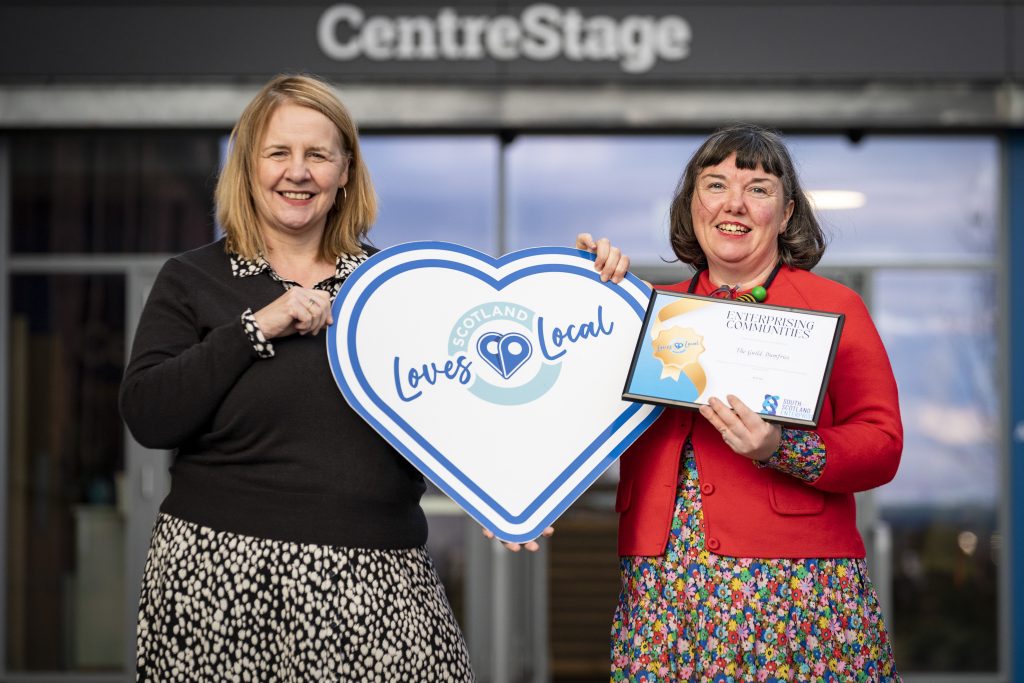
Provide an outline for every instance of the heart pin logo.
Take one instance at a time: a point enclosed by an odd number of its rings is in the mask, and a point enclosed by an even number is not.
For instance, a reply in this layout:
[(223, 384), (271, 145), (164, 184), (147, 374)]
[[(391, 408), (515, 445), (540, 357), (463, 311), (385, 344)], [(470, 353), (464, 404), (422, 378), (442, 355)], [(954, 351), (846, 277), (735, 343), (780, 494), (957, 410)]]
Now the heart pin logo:
[(504, 334), (490, 332), (479, 336), (477, 346), (477, 352), (484, 361), (505, 379), (509, 379), (515, 372), (525, 364), (532, 354), (532, 345), (526, 336), (515, 332)]

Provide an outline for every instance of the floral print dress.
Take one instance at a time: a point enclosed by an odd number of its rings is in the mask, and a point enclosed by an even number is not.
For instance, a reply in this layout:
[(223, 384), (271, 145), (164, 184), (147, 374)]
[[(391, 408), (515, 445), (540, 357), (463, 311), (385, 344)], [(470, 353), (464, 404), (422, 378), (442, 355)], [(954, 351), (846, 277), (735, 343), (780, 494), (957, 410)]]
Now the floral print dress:
[[(674, 516), (666, 552), (660, 557), (630, 556), (621, 559), (622, 588), (612, 627), (611, 681), (674, 681), (808, 681), (900, 681), (877, 599), (862, 559), (768, 559), (723, 557), (707, 550), (701, 529), (702, 513), (697, 467), (691, 443), (687, 441), (682, 458)], [(825, 449), (815, 433), (783, 428), (782, 444), (766, 465), (812, 482), (824, 468)]]

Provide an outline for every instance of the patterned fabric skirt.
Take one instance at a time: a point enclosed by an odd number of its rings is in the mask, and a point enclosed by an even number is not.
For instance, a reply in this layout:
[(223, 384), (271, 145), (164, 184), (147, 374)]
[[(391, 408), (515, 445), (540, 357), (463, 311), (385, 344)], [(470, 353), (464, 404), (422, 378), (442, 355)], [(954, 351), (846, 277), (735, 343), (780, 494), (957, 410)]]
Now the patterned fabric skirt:
[(899, 681), (878, 601), (862, 559), (759, 559), (718, 556), (706, 550), (701, 529), (702, 514), (696, 463), (688, 443), (680, 473), (675, 513), (666, 555), (659, 557), (626, 557), (621, 560), (622, 588), (612, 627), (611, 681), (809, 681)]
[(372, 550), (280, 542), (212, 530), (166, 515), (159, 515), (143, 578), (137, 629), (137, 681), (251, 681), (268, 682), (353, 681), (474, 681), (465, 644), (430, 558), (423, 548), (404, 550)]

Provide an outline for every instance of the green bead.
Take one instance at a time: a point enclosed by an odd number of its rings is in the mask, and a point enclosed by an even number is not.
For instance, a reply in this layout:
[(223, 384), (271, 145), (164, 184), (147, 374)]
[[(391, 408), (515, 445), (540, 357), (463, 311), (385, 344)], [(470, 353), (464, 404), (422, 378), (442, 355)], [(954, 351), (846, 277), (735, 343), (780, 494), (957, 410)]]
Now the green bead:
[(767, 297), (767, 293), (766, 289), (762, 286), (755, 286), (751, 291), (752, 296), (760, 303), (765, 301)]

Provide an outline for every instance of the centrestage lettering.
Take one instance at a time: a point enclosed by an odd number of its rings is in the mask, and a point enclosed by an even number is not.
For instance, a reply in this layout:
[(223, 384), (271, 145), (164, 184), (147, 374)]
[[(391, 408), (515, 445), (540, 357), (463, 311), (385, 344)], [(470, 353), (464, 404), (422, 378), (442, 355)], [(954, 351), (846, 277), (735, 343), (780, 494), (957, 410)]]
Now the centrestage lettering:
[(757, 332), (797, 338), (810, 338), (811, 333), (814, 329), (814, 321), (754, 312), (745, 312), (729, 310), (726, 317), (726, 327), (732, 329)]
[(367, 16), (360, 7), (348, 3), (330, 6), (321, 16), (318, 26), (318, 41), (323, 52), (334, 60), (346, 61), (363, 57), (373, 60), (455, 60), (476, 61), (490, 58), (501, 61), (524, 59), (543, 61), (565, 58), (574, 61), (617, 61), (624, 72), (637, 74), (649, 71), (658, 60), (678, 61), (688, 57), (692, 31), (687, 20), (677, 16), (660, 17), (633, 15), (617, 18), (605, 15), (584, 16), (578, 9), (545, 4), (528, 5), (519, 16), (501, 16), (461, 15), (449, 7), (441, 8), (435, 16)]

